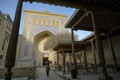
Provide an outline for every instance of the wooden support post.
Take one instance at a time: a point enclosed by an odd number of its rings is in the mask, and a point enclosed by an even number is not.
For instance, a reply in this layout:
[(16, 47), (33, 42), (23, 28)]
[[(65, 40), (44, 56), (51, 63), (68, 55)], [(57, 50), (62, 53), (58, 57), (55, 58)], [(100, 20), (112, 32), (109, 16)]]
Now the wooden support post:
[(74, 65), (75, 69), (76, 67), (76, 58), (75, 54), (74, 41), (74, 34), (73, 29), (71, 29), (72, 37), (72, 54), (74, 63), (73, 61)]
[(117, 71), (119, 71), (118, 65), (116, 57), (115, 52), (113, 48), (112, 42), (110, 36), (110, 34), (108, 32), (107, 35), (109, 45), (112, 55), (114, 63), (115, 66)]
[(63, 74), (65, 74), (65, 55), (64, 51), (62, 51), (63, 57)]
[(84, 55), (84, 60), (85, 68), (86, 72), (90, 71), (88, 69), (88, 65), (86, 55), (85, 48), (83, 53)]
[(75, 75), (73, 76), (72, 74), (72, 78), (77, 78), (77, 72), (76, 68), (77, 70), (76, 65), (76, 59), (74, 46), (74, 34), (73, 29), (71, 29), (72, 37), (71, 35), (72, 40), (71, 38), (72, 42), (72, 50), (73, 62), (74, 60), (73, 64), (72, 69), (73, 67), (72, 72), (74, 73), (71, 73)]
[(81, 59), (82, 55), (82, 49), (81, 51), (80, 54), (81, 52), (80, 57), (80, 73), (84, 72), (83, 71), (82, 66), (82, 57)]
[(81, 66), (81, 68), (83, 64), (82, 57), (82, 49), (81, 51), (81, 57), (80, 55)]
[(106, 70), (105, 65), (106, 64), (103, 50), (102, 43), (100, 35), (100, 32), (97, 26), (96, 19), (95, 12), (91, 12), (92, 20), (93, 28), (95, 35), (96, 48), (97, 50), (99, 61), (100, 67), (102, 72), (102, 76), (98, 78), (100, 79), (98, 80), (113, 80), (113, 78), (109, 76), (108, 75)]
[(21, 17), (22, 5), (22, 0), (18, 0), (18, 2), (15, 15), (13, 26), (12, 30), (9, 44), (6, 57), (5, 62), (5, 67), (7, 68), (7, 72), (5, 74), (5, 80), (11, 80), (12, 73), (11, 70), (13, 66), (14, 68), (16, 55), (16, 50), (18, 38), (19, 33), (20, 21)]
[(97, 62), (95, 50), (94, 40), (91, 41), (92, 52), (94, 59), (94, 61), (93, 72), (96, 72), (97, 66)]
[(57, 51), (57, 71), (59, 71), (59, 53)]
[(91, 42), (92, 51), (94, 58), (94, 64), (96, 67), (97, 64), (96, 57), (95, 48), (93, 40), (94, 41), (93, 39)]
[(82, 50), (80, 53), (80, 59), (79, 57), (80, 63), (81, 67), (82, 65), (82, 59), (81, 61), (82, 54)]

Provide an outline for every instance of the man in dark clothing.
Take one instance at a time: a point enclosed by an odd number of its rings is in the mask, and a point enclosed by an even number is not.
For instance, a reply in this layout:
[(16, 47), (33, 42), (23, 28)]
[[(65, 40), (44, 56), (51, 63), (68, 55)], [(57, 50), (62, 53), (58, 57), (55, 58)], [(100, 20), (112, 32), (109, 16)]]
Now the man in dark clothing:
[(49, 76), (50, 66), (50, 61), (48, 59), (46, 62), (46, 72), (47, 76)]

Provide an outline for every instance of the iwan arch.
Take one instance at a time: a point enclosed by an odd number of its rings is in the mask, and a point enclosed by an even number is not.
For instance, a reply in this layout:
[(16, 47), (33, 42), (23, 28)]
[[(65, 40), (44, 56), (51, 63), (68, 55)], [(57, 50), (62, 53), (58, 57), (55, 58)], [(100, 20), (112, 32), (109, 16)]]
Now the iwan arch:
[[(37, 66), (42, 65), (44, 65), (44, 61), (47, 57), (50, 61), (54, 62), (55, 60), (54, 51), (48, 51), (44, 50), (44, 44), (47, 39), (51, 36), (56, 36), (56, 34), (61, 33), (63, 33), (67, 31), (64, 27), (65, 23), (67, 19), (67, 16), (65, 15), (51, 13), (47, 11), (40, 12), (27, 10), (24, 10), (24, 23), (22, 36), (23, 37), (19, 38), (19, 44), (18, 42), (19, 46), (17, 48), (17, 57), (18, 59), (27, 60), (33, 61), (33, 60), (35, 61), (35, 65)], [(28, 64), (30, 64), (29, 62)], [(31, 64), (33, 64), (32, 62)]]

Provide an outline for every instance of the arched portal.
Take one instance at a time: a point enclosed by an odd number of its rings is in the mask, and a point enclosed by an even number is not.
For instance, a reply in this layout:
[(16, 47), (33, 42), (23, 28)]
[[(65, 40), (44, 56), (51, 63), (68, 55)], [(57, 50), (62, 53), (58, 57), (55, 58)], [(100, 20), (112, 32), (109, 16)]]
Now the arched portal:
[(55, 36), (55, 34), (47, 30), (40, 32), (36, 35), (35, 34), (34, 41), (34, 50), (35, 60), (36, 64), (34, 65), (38, 66), (42, 66), (46, 64), (45, 63), (46, 59), (48, 59), (52, 62), (56, 61), (55, 60), (54, 56), (54, 52), (50, 50), (44, 50), (44, 44), (50, 36)]
[(47, 53), (51, 54), (53, 53), (49, 51), (45, 51), (44, 48), (44, 44), (47, 39), (51, 36), (55, 36), (56, 34), (63, 33), (67, 31), (68, 30), (64, 28), (65, 23), (67, 19), (67, 16), (66, 15), (56, 14), (52, 13), (48, 11), (48, 12), (43, 11), (43, 12), (32, 11), (30, 10), (25, 10), (24, 13), (24, 19), (23, 32), (21, 36), (20, 38), (19, 36), (19, 41), (18, 41), (20, 45), (18, 45), (17, 56), (20, 59), (24, 60), (27, 67), (29, 63), (31, 67), (31, 65), (34, 66), (34, 61), (36, 66), (40, 64), (38, 63), (44, 64), (42, 63), (43, 59), (43, 56), (47, 56), (49, 55), (44, 55), (44, 53), (49, 54)]
[[(37, 46), (37, 48), (35, 44), (35, 46), (37, 50), (34, 50), (34, 46), (32, 45), (34, 45), (33, 40), (34, 38), (33, 37), (35, 36), (36, 32), (38, 32), (42, 30), (48, 29), (57, 33), (63, 32), (67, 30), (64, 29), (64, 25), (67, 19), (67, 17), (66, 15), (54, 14), (47, 11), (43, 12), (27, 11), (23, 14), (25, 14), (24, 23), (24, 24), (22, 36), (21, 38), (20, 36), (18, 41), (19, 26), (21, 13), (22, 7), (22, 2), (24, 1), (20, 0), (18, 2), (18, 3), (17, 7), (16, 12), (13, 28), (14, 28), (11, 33), (10, 44), (8, 48), (8, 49), (7, 53), (8, 52), (6, 58), (5, 67), (8, 68), (8, 72), (6, 74), (5, 78), (8, 79), (8, 78), (10, 79), (12, 74), (11, 69), (12, 67), (16, 65), (22, 67), (24, 67), (25, 70), (25, 67), (30, 68), (30, 67), (33, 68), (34, 66), (34, 59), (35, 59), (33, 55), (35, 51), (36, 52), (38, 53), (38, 50), (40, 53), (45, 52), (43, 48), (41, 49), (38, 48), (43, 47), (42, 44), (44, 44), (44, 43), (46, 39), (46, 37), (49, 37), (50, 35), (51, 34), (46, 33), (41, 36), (41, 38), (40, 36), (42, 33), (39, 35), (40, 38), (36, 38), (35, 40), (38, 40), (36, 41)], [(17, 59), (18, 57), (17, 64), (15, 64), (15, 59)], [(34, 72), (26, 72), (26, 73), (30, 74), (28, 73), (33, 73), (32, 75), (33, 77)], [(17, 46), (17, 40), (20, 45)], [(37, 57), (37, 63), (35, 63), (36, 65), (39, 61)], [(16, 47), (17, 49), (17, 58), (16, 55)], [(33, 69), (28, 70), (27, 68), (27, 71), (31, 71)], [(8, 54), (8, 53), (12, 53), (12, 55), (10, 54)], [(22, 71), (18, 73), (24, 72)], [(40, 46), (38, 45), (41, 44)], [(36, 54), (35, 56), (37, 56)]]

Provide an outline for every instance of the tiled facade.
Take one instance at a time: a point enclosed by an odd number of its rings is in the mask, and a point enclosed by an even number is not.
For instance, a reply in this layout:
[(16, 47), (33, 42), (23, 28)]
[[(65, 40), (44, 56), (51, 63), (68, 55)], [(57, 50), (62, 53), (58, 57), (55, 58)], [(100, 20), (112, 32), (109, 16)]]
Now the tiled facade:
[(24, 10), (24, 21), (23, 32), (21, 36), (19, 36), (18, 44), (19, 44), (17, 48), (17, 58), (24, 60), (35, 60), (36, 64), (36, 66), (43, 65), (43, 56), (44, 58), (47, 54), (47, 58), (48, 57), (50, 61), (54, 62), (55, 60), (55, 56), (53, 56), (54, 52), (55, 51), (45, 51), (44, 48), (44, 44), (47, 39), (51, 36), (55, 36), (56, 34), (61, 33), (67, 32), (67, 29), (64, 28), (65, 23), (67, 19), (67, 16), (66, 15), (56, 14), (46, 11), (41, 12), (26, 10)]

